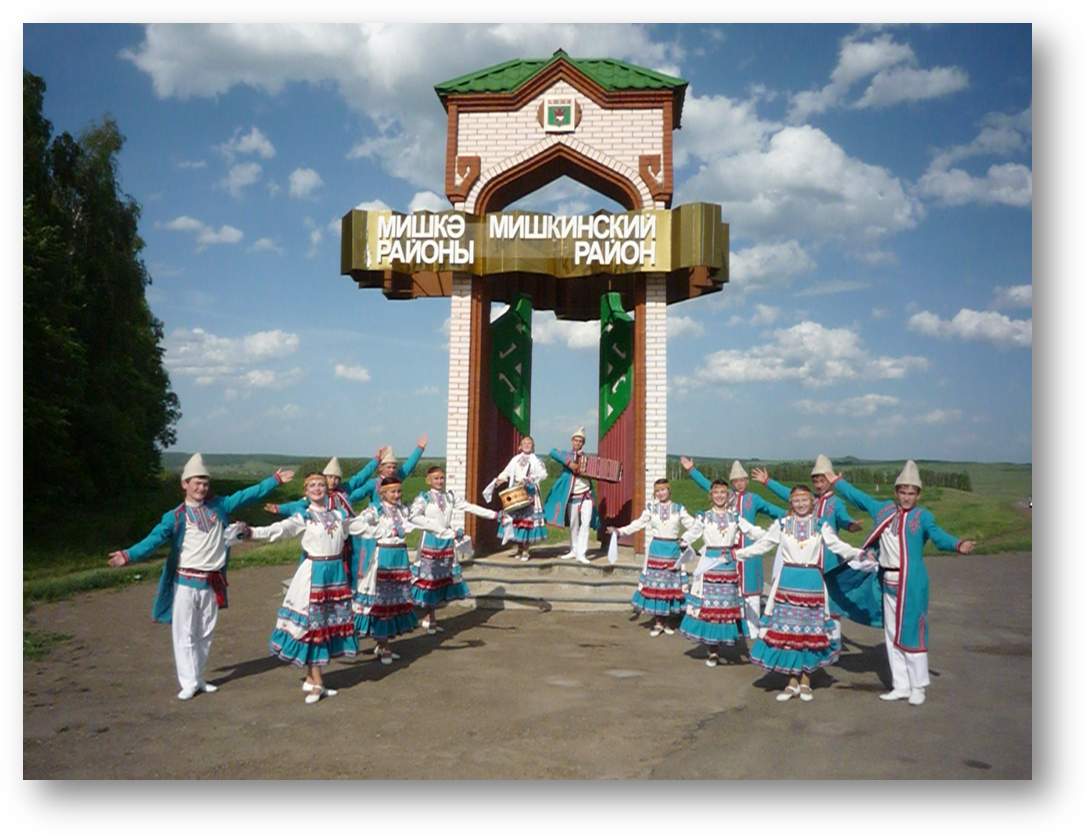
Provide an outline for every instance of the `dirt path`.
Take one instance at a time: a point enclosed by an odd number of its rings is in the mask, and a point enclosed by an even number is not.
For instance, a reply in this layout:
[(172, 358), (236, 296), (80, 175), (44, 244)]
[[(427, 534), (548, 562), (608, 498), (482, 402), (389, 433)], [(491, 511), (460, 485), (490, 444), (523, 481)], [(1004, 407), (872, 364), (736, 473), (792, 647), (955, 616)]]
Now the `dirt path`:
[(749, 665), (705, 667), (704, 651), (677, 635), (649, 639), (646, 619), (614, 614), (447, 609), (441, 613), (445, 634), (404, 638), (393, 645), (403, 659), (384, 667), (369, 656), (332, 665), (325, 678), (340, 694), (308, 708), (302, 701), (300, 672), (269, 657), (266, 646), (289, 567), (243, 569), (231, 574), (231, 607), (220, 614), (208, 675), (221, 690), (179, 703), (168, 627), (150, 622), (153, 584), (88, 594), (67, 602), (36, 606), (30, 617), (39, 629), (73, 635), (41, 661), (23, 663), (23, 777), (28, 778), (671, 778), (1030, 778), (1032, 773), (1031, 554), (927, 559), (932, 584), (929, 700), (920, 709), (876, 699), (889, 680), (880, 631), (845, 623), (846, 650), (839, 665), (817, 676), (814, 702), (778, 704), (773, 697), (783, 682)]

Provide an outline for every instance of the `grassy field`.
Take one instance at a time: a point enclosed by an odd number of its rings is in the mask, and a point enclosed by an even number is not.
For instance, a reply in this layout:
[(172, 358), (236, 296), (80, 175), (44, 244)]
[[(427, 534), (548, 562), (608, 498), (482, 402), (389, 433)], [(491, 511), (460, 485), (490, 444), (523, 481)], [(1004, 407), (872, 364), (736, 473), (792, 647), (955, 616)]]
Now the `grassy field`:
[[(36, 601), (61, 599), (77, 592), (157, 579), (168, 548), (164, 546), (154, 559), (120, 569), (106, 567), (108, 552), (128, 547), (144, 537), (162, 516), (182, 500), (176, 471), (165, 475), (160, 487), (87, 510), (71, 510), (63, 528), (34, 528), (31, 518), (26, 519), (23, 557), (24, 612)], [(932, 510), (942, 528), (957, 536), (979, 540), (978, 553), (1032, 550), (1032, 520), (1028, 503), (1032, 488), (1032, 465), (937, 462), (918, 462), (925, 470), (942, 468), (970, 474), (971, 492), (932, 487), (923, 492), (922, 505)], [(277, 489), (266, 501), (281, 503), (301, 496), (302, 473), (321, 468), (327, 459), (301, 459), (282, 456), (204, 456), (213, 475), (213, 489), (223, 496), (267, 476), (279, 467), (292, 467), (298, 474), (294, 481)], [(231, 568), (254, 564), (292, 564), (299, 555), (297, 542), (265, 544), (244, 543), (233, 550)], [(709, 496), (686, 477), (673, 478), (673, 497), (693, 512), (709, 506)], [(276, 518), (262, 510), (262, 502), (242, 509), (236, 516), (253, 525), (267, 525)], [(727, 471), (728, 459), (698, 459), (699, 469), (711, 476)], [(405, 483), (404, 496), (409, 500), (426, 487), (423, 476), (413, 474)], [(851, 466), (897, 471), (902, 462), (865, 462), (849, 460)], [(886, 485), (858, 484), (854, 485), (880, 498), (890, 498)], [(178, 471), (188, 456), (168, 453), (164, 463)], [(782, 503), (753, 480), (751, 490), (774, 503)], [(549, 478), (544, 484), (545, 494), (559, 471), (557, 463), (549, 461)], [(567, 542), (565, 530), (550, 529), (549, 542)], [(343, 459), (344, 472), (352, 473), (366, 461)], [(870, 531), (871, 519), (850, 507), (850, 513)], [(746, 462), (749, 472), (755, 464), (767, 467), (773, 476), (775, 462)], [(423, 459), (415, 472), (422, 473), (438, 459)], [(856, 545), (863, 540), (864, 532), (845, 536)], [(681, 474), (677, 459), (670, 459), (669, 470)], [(414, 546), (420, 534), (409, 535), (409, 546)]]

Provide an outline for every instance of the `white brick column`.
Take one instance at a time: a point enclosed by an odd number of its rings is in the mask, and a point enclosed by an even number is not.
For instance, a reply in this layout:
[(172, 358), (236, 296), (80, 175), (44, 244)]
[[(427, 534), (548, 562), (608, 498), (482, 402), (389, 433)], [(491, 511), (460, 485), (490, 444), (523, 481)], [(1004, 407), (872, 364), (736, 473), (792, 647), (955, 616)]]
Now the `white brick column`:
[(647, 502), (653, 498), (653, 482), (667, 475), (666, 459), (667, 451), (667, 374), (666, 297), (666, 280), (664, 275), (652, 274), (646, 276), (645, 332), (646, 336), (646, 363), (645, 386), (646, 407), (645, 444), (645, 494)]
[[(471, 277), (454, 275), (451, 294), (450, 345), (447, 424), (446, 481), (447, 488), (463, 498), (466, 494), (469, 393), (469, 362), (471, 295)], [(453, 518), (453, 525), (460, 528), (464, 523), (464, 511), (455, 511)]]

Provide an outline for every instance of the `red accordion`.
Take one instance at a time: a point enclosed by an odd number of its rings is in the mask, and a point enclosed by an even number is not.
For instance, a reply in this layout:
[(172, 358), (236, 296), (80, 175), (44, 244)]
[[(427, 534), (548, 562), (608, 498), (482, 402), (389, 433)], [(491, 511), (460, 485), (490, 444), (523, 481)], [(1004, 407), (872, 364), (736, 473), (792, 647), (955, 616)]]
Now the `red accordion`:
[(622, 462), (590, 454), (585, 454), (582, 465), (581, 474), (586, 477), (609, 482), (619, 482), (622, 474)]

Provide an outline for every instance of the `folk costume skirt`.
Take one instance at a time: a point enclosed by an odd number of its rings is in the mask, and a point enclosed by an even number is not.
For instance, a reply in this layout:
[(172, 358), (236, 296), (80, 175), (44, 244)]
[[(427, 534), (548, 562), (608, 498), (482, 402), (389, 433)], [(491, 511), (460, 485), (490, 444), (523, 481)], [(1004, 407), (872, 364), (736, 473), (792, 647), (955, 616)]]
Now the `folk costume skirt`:
[(270, 652), (282, 660), (300, 666), (325, 666), (331, 658), (356, 655), (358, 648), (351, 608), (352, 594), (342, 556), (326, 557), (311, 557), (305, 554), (289, 586), (277, 616), (276, 625), (269, 642)]
[[(711, 645), (723, 644), (734, 645), (741, 636), (748, 637), (748, 630), (743, 611), (743, 601), (740, 592), (740, 579), (737, 562), (732, 560), (707, 572), (692, 582), (691, 590), (686, 597), (687, 609), (679, 627), (681, 633), (690, 640)], [(717, 558), (722, 555), (722, 548), (707, 548), (706, 557)]]
[(464, 599), (470, 597), (469, 589), (462, 576), (461, 568), (454, 555), (455, 539), (442, 539), (429, 532), (425, 532), (423, 538), (417, 562), (411, 565), (411, 595), (416, 605), (426, 608), (432, 608), (443, 605), (449, 601)]
[(681, 569), (672, 568), (675, 562), (682, 552), (677, 540), (653, 539), (649, 547), (644, 568), (639, 577), (638, 588), (631, 599), (632, 607), (637, 611), (656, 616), (664, 616), (681, 613), (686, 599), (685, 576)]
[(770, 613), (762, 616), (763, 635), (751, 647), (751, 661), (767, 670), (795, 676), (837, 663), (841, 645), (831, 640), (833, 621), (827, 614), (825, 589), (822, 574), (818, 568), (786, 565), (781, 568), (781, 575), (767, 608), (772, 608)]
[(411, 632), (417, 628), (418, 620), (414, 610), (415, 604), (411, 594), (411, 575), (407, 550), (404, 545), (383, 545), (378, 543), (369, 559), (369, 564), (364, 566), (354, 597), (352, 606), (355, 614), (354, 623), (357, 635), (361, 637), (368, 636), (380, 642)]
[[(548, 535), (541, 499), (537, 490), (531, 484), (528, 488), (532, 495), (532, 504), (520, 509), (509, 513), (512, 520), (512, 541), (516, 542), (521, 545), (530, 545), (547, 541)], [(498, 539), (504, 539), (506, 531), (504, 525), (500, 523), (498, 530)]]

